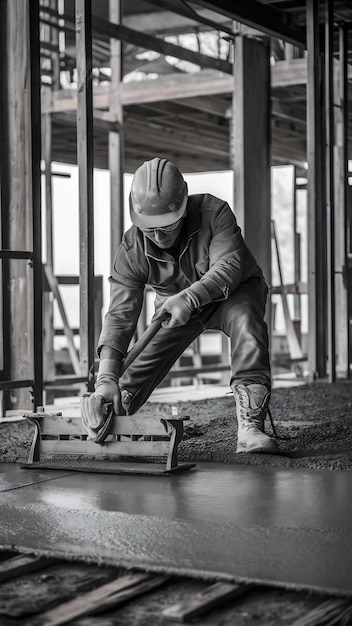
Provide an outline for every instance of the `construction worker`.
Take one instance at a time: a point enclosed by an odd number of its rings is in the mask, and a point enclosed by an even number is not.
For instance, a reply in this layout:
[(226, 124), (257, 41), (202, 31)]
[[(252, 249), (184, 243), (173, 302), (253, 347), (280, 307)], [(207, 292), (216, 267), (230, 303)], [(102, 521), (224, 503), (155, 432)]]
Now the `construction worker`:
[[(278, 453), (277, 442), (265, 433), (264, 425), (271, 393), (271, 383), (267, 328), (264, 318), (268, 290), (261, 270), (245, 243), (233, 212), (226, 202), (209, 194), (188, 195), (187, 184), (177, 167), (167, 159), (155, 158), (144, 163), (134, 173), (130, 195), (130, 214), (133, 225), (124, 235), (116, 255), (110, 280), (111, 290), (109, 309), (105, 317), (97, 348), (100, 359), (94, 394), (82, 397), (82, 419), (90, 438), (94, 439), (103, 422), (103, 403), (113, 402), (116, 414), (132, 414), (140, 408), (184, 351), (205, 329), (222, 330), (231, 340), (231, 386), (234, 394), (238, 427), (237, 452)], [(142, 305), (145, 285), (151, 286), (156, 293), (154, 318), (168, 316), (150, 343), (121, 375), (122, 363), (135, 330)]]

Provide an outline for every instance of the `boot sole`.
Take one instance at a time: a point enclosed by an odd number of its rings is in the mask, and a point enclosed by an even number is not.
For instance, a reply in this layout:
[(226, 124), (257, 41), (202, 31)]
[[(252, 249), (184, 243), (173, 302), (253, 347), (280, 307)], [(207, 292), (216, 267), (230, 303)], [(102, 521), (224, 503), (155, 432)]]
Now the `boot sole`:
[(263, 446), (245, 447), (242, 445), (237, 446), (236, 453), (252, 453), (273, 454), (277, 454), (279, 453), (279, 449), (275, 441), (274, 443), (274, 440), (270, 446)]

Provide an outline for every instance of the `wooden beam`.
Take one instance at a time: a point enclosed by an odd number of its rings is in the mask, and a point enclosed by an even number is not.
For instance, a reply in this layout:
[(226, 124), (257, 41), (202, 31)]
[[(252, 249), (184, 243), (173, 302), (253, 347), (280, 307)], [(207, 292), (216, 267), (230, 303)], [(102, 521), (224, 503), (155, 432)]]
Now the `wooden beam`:
[[(299, 126), (301, 130), (306, 129), (306, 113), (305, 109), (297, 111), (294, 110), (294, 107), (289, 104), (287, 105), (283, 104), (279, 99), (275, 98), (272, 101), (272, 115), (280, 119), (285, 120)], [(304, 114), (302, 117), (302, 113)]]
[(335, 97), (334, 101), (335, 121), (335, 138), (334, 155), (335, 169), (334, 173), (335, 179), (335, 285), (336, 292), (335, 297), (336, 325), (336, 351), (337, 357), (336, 368), (338, 377), (350, 378), (350, 343), (349, 339), (350, 331), (348, 304), (351, 287), (347, 278), (347, 246), (348, 230), (347, 213), (348, 159), (347, 146), (348, 142), (347, 135), (348, 128), (347, 93), (347, 57), (348, 31), (345, 25), (339, 25), (339, 45), (340, 51), (339, 60), (340, 70), (339, 75), (340, 81), (335, 74)]
[(308, 83), (307, 88), (307, 120), (308, 202), (308, 307), (308, 362), (309, 374), (312, 379), (323, 378), (326, 374), (326, 294), (325, 289), (326, 279), (326, 263), (324, 217), (324, 194), (323, 190), (324, 170), (324, 140), (322, 136), (323, 96), (321, 48), (319, 26), (319, 0), (307, 0)]
[(217, 13), (221, 13), (230, 19), (238, 21), (259, 30), (264, 32), (270, 36), (285, 40), (299, 47), (306, 47), (306, 34), (304, 28), (295, 26), (289, 13), (273, 8), (267, 4), (253, 0), (246, 0), (246, 2), (234, 2), (231, 0), (218, 0), (215, 2), (208, 0), (194, 0), (195, 3), (207, 8)]
[[(155, 102), (180, 98), (196, 97), (222, 93), (233, 93), (233, 79), (226, 75), (206, 70), (202, 70), (196, 74), (187, 74), (166, 76), (150, 81), (139, 81), (128, 83), (123, 83), (121, 96), (123, 105), (126, 106), (137, 103)], [(58, 112), (75, 111), (77, 106), (77, 94), (71, 90), (62, 90), (53, 94), (52, 102), (44, 105), (43, 112)], [(109, 102), (109, 87), (94, 87), (93, 108), (107, 109)]]
[[(124, 162), (124, 114), (122, 102), (122, 57), (123, 47), (120, 40), (112, 38), (110, 42), (110, 55), (111, 78), (109, 94), (109, 110), (110, 114), (115, 116), (119, 123), (119, 132), (111, 130), (108, 137), (108, 154), (110, 177), (110, 249), (111, 269), (113, 266), (114, 259), (118, 247), (121, 242), (124, 230), (124, 173), (125, 169)], [(122, 4), (121, 0), (109, 0), (109, 18), (111, 22), (119, 26), (122, 19)]]
[(307, 150), (305, 140), (297, 140), (294, 142), (278, 142), (273, 136), (272, 143), (272, 162), (276, 164), (280, 163), (283, 164), (293, 164), (304, 168), (307, 158), (306, 154)]
[[(38, 145), (32, 146), (32, 132), (36, 143), (38, 128), (38, 113), (40, 121), (40, 112), (34, 111), (34, 119), (31, 119), (31, 110), (37, 96), (38, 73), (35, 77), (35, 67), (38, 60), (37, 51), (33, 49), (33, 59), (30, 58), (29, 45), (29, 3), (22, 0), (6, 1), (1, 2), (2, 33), (1, 52), (2, 79), (1, 112), (1, 210), (2, 246), (10, 250), (25, 251), (32, 248), (34, 228), (33, 217), (34, 203), (36, 212), (36, 224), (39, 224), (37, 175), (38, 157)], [(25, 259), (2, 263), (4, 267), (3, 280), (7, 282), (4, 286), (4, 343), (5, 377), (12, 381), (28, 381), (33, 378), (33, 356), (34, 344), (33, 321), (33, 268)], [(6, 409), (33, 409), (32, 400), (28, 389), (24, 389), (12, 393)], [(40, 306), (36, 320), (40, 319), (41, 305), (37, 300), (35, 305)], [(32, 6), (32, 18), (35, 18), (36, 2)], [(36, 249), (35, 265), (38, 270), (38, 249)], [(34, 93), (31, 95), (30, 83), (33, 78)], [(34, 24), (31, 23), (31, 40), (33, 35)], [(32, 181), (32, 161), (35, 157)], [(30, 74), (30, 65), (34, 72)], [(21, 383), (21, 387), (29, 385)]]
[(64, 305), (59, 288), (58, 282), (52, 271), (52, 267), (48, 265), (44, 267), (45, 274), (52, 293), (57, 303), (62, 321), (65, 335), (67, 340), (67, 346), (73, 369), (77, 376), (81, 373), (80, 364), (74, 343), (74, 338), (72, 330), (69, 324)]
[[(232, 37), (234, 35), (231, 27), (231, 20), (224, 18), (221, 14), (205, 9), (196, 10), (188, 4), (184, 3), (175, 3), (174, 0), (153, 0), (153, 4), (162, 8), (171, 10), (175, 14), (193, 18), (199, 24), (200, 23), (209, 27), (213, 30), (220, 30), (227, 33)], [(229, 26), (224, 24), (225, 20), (230, 24)]]
[(33, 409), (43, 405), (43, 284), (42, 261), (42, 222), (41, 199), (41, 76), (39, 10), (39, 0), (34, 0), (29, 3), (29, 48), (30, 70), (30, 91), (31, 95), (30, 110), (31, 127), (30, 131), (31, 139), (31, 191), (32, 213), (33, 267), (33, 372), (34, 383), (33, 394)]
[[(153, 5), (159, 6), (166, 9), (163, 11), (156, 11), (145, 13), (140, 13), (128, 15), (124, 15), (123, 20), (125, 26), (143, 32), (160, 33), (181, 31), (183, 33), (192, 31), (217, 30), (233, 35), (232, 29), (229, 26), (230, 20), (220, 14), (215, 14), (207, 9), (200, 9), (195, 12), (192, 8), (179, 4), (175, 4), (174, 0), (153, 0)], [(73, 21), (72, 15), (68, 13), (59, 13), (55, 10), (47, 7), (41, 7), (42, 14), (47, 14), (57, 19), (63, 18), (64, 22), (62, 29), (74, 30), (74, 27), (68, 23)], [(100, 16), (107, 17), (107, 12), (102, 12)], [(43, 23), (49, 22), (45, 17), (42, 20)], [(52, 25), (57, 27), (55, 20)], [(95, 15), (92, 17), (94, 25)]]
[[(234, 90), (234, 81), (232, 76), (212, 70), (202, 70), (196, 73), (188, 74), (173, 74), (164, 76), (154, 80), (137, 81), (123, 84), (121, 96), (123, 105), (127, 106), (131, 104), (181, 99), (224, 94), (231, 94)], [(307, 66), (306, 59), (296, 59), (290, 63), (278, 62), (272, 69), (271, 85), (273, 89), (298, 85), (305, 85), (307, 81)], [(52, 103), (46, 103), (43, 108), (43, 112), (60, 112), (76, 110), (76, 92), (67, 89), (52, 93)], [(108, 109), (109, 87), (105, 86), (100, 87), (94, 86), (94, 108)]]
[[(166, 583), (169, 579), (165, 576), (157, 576), (140, 573), (121, 577), (97, 587), (85, 594), (64, 602), (38, 615), (38, 623), (53, 626), (60, 626), (64, 624), (72, 623), (78, 619), (91, 615), (108, 612), (120, 605), (157, 588)], [(95, 619), (93, 617), (93, 621), (100, 621), (99, 618)]]
[[(271, 179), (270, 170), (271, 162), (270, 97), (270, 66), (268, 41), (251, 39), (239, 36), (235, 41), (235, 56), (234, 79), (239, 89), (235, 89), (233, 100), (233, 116), (231, 138), (231, 160), (234, 171), (234, 184), (235, 190), (234, 207), (247, 244), (254, 254), (269, 285), (271, 280), (271, 227), (270, 223), (271, 207)], [(260, 93), (261, 97), (256, 96)]]
[(164, 121), (169, 121), (194, 125), (195, 122), (206, 128), (214, 128), (218, 134), (226, 130), (227, 122), (229, 116), (226, 109), (230, 107), (230, 101), (226, 99), (222, 100), (219, 98), (214, 97), (214, 106), (212, 102), (213, 97), (205, 97), (199, 98), (177, 99), (177, 100), (137, 104), (129, 106), (126, 110), (127, 117), (130, 118), (136, 112), (143, 115), (145, 114), (148, 119), (158, 121), (161, 119)]
[(228, 100), (217, 98), (215, 96), (209, 97), (203, 96), (205, 97), (182, 98), (178, 98), (176, 101), (178, 105), (181, 105), (186, 108), (204, 112), (212, 115), (227, 119), (231, 119), (230, 118), (232, 114), (231, 107), (231, 102)]
[(93, 117), (92, 94), (92, 42), (91, 19), (91, 0), (76, 0), (76, 36), (77, 58), (77, 159), (79, 171), (79, 198), (80, 274), (80, 356), (81, 374), (87, 376), (88, 390), (93, 390), (95, 353), (94, 324), (94, 219), (93, 196)]
[[(126, 142), (126, 171), (133, 172), (143, 159), (153, 157), (159, 140), (163, 142), (163, 152), (172, 160), (178, 159), (183, 171), (203, 171), (209, 169), (221, 170), (229, 168), (228, 139), (228, 123), (218, 126), (199, 122), (192, 126), (190, 117), (181, 117), (177, 126), (177, 119), (163, 118), (162, 124), (158, 124), (158, 132), (150, 125), (147, 136), (143, 134), (146, 124), (139, 124), (138, 137), (136, 134), (135, 119), (140, 122), (140, 115), (143, 115), (144, 105), (140, 110), (140, 114), (135, 118), (134, 112), (128, 111), (125, 119), (124, 126)], [(54, 155), (55, 160), (72, 163), (76, 163), (76, 150), (75, 135), (65, 121), (63, 127), (58, 117), (54, 116)], [(293, 163), (302, 166), (306, 160), (306, 147), (304, 139), (292, 141), (278, 141), (274, 134), (273, 138), (272, 149), (273, 162), (282, 164)], [(108, 169), (107, 148), (107, 134), (97, 130), (94, 135), (95, 147), (95, 163), (97, 167)], [(173, 146), (172, 136), (177, 137), (177, 131), (182, 125), (183, 121), (188, 124), (182, 130), (193, 133), (195, 144), (185, 145), (181, 150), (180, 145)], [(197, 152), (198, 146), (205, 142), (208, 146), (212, 145), (213, 137), (216, 141), (216, 146), (220, 146), (224, 151), (223, 156), (216, 157), (210, 150), (206, 154)], [(168, 125), (169, 121), (172, 134), (165, 135), (163, 128)], [(144, 113), (147, 120), (148, 111)], [(156, 121), (151, 118), (151, 122)]]
[(328, 333), (328, 372), (329, 382), (336, 382), (336, 321), (335, 298), (335, 199), (334, 156), (335, 129), (334, 124), (334, 61), (333, 57), (334, 23), (334, 0), (326, 0), (325, 5), (325, 92), (326, 103), (325, 118), (326, 126), (325, 130), (326, 136), (326, 215), (327, 237), (326, 241), (327, 249), (327, 297), (328, 323), (327, 327)]
[(166, 125), (160, 124), (148, 127), (143, 120), (136, 120), (135, 117), (132, 121), (132, 127), (134, 130), (134, 140), (131, 136), (128, 143), (129, 148), (133, 145), (139, 145), (146, 142), (153, 146), (157, 146), (160, 150), (171, 145), (181, 151), (193, 153), (192, 152), (196, 151), (200, 154), (207, 154), (224, 158), (228, 156), (228, 136), (224, 142), (213, 137), (207, 146), (204, 141), (204, 136), (200, 135), (195, 127), (193, 132), (189, 130), (175, 129)]
[[(117, 120), (115, 115), (109, 112), (96, 109), (94, 111), (94, 129), (98, 129), (105, 132), (117, 132), (119, 129), (119, 124)], [(76, 115), (74, 111), (69, 111), (61, 113), (55, 114), (55, 122), (62, 121), (62, 123), (76, 128), (77, 124), (77, 120)]]
[[(53, 192), (51, 164), (52, 164), (52, 114), (44, 114), (42, 117), (42, 160), (44, 164), (45, 196), (45, 241), (46, 263), (54, 274), (54, 247), (53, 224)], [(43, 296), (43, 368), (45, 372), (45, 376), (47, 380), (52, 380), (55, 375), (54, 348), (54, 304), (51, 295), (49, 291), (44, 291)], [(48, 87), (43, 89), (42, 95), (43, 101), (47, 98), (50, 92)]]
[[(165, 11), (158, 11), (147, 13), (139, 13), (135, 15), (125, 15), (123, 21), (125, 26), (132, 29), (138, 30), (144, 33), (162, 34), (179, 32), (183, 34), (189, 32), (202, 31), (216, 28), (220, 31), (225, 32), (232, 32), (225, 24), (230, 22), (221, 16), (222, 21), (216, 22), (210, 20), (211, 12), (205, 9), (201, 9), (197, 12), (198, 18), (189, 10), (183, 5), (176, 3), (172, 0), (168, 2), (162, 2), (162, 6), (166, 7)], [(153, 4), (161, 4), (154, 1)]]
[(162, 54), (171, 56), (188, 61), (197, 65), (214, 69), (227, 73), (232, 73), (232, 64), (225, 60), (202, 54), (168, 42), (160, 38), (145, 34), (139, 31), (134, 30), (121, 25), (114, 24), (102, 18), (95, 17), (93, 26), (94, 30), (102, 35), (117, 39), (123, 42), (135, 45), (149, 50), (153, 50)]
[(46, 558), (29, 555), (25, 555), (19, 554), (3, 561), (0, 564), (0, 583), (6, 583), (12, 579), (27, 575), (50, 567), (59, 563), (59, 560), (54, 558)]
[(271, 70), (272, 78), (272, 89), (300, 85), (305, 85), (307, 82), (307, 61), (304, 57), (290, 61), (277, 61)]
[(226, 582), (217, 582), (208, 586), (199, 592), (189, 596), (177, 603), (163, 610), (162, 614), (167, 620), (179, 622), (187, 622), (196, 618), (206, 615), (218, 607), (222, 607), (229, 601), (242, 596), (254, 589), (254, 585), (250, 584), (246, 585)]

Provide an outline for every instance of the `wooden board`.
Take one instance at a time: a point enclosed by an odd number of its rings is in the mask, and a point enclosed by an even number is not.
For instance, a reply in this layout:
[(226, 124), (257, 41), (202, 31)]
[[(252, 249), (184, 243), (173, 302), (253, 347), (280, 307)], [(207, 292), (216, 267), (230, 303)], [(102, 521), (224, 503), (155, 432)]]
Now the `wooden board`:
[(163, 463), (158, 464), (154, 463), (138, 463), (130, 461), (123, 462), (111, 461), (98, 461), (94, 460), (88, 461), (67, 460), (63, 459), (59, 461), (44, 461), (22, 464), (20, 469), (49, 469), (66, 470), (82, 472), (117, 474), (166, 475), (186, 471), (196, 466), (190, 463), (179, 464), (177, 467), (170, 470), (166, 470), (166, 465)]

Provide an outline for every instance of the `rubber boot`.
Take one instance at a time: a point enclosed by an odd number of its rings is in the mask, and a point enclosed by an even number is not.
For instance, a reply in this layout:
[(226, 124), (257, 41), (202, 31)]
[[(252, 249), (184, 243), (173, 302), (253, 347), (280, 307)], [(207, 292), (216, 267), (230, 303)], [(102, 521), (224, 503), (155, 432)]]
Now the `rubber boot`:
[(279, 452), (278, 446), (275, 440), (265, 434), (264, 428), (264, 424), (270, 399), (270, 391), (264, 384), (237, 384), (232, 387), (235, 399), (238, 426), (237, 453), (245, 452), (249, 453), (254, 452), (260, 453), (275, 454)]

